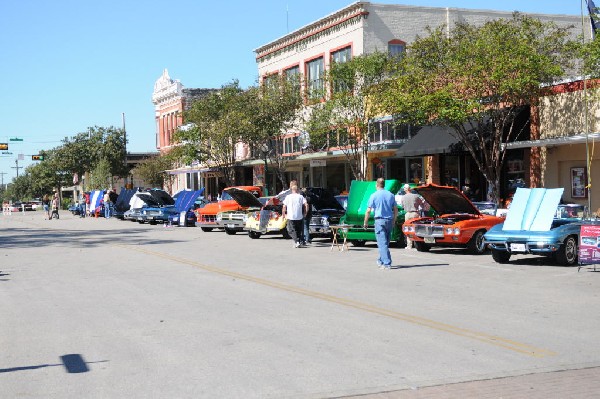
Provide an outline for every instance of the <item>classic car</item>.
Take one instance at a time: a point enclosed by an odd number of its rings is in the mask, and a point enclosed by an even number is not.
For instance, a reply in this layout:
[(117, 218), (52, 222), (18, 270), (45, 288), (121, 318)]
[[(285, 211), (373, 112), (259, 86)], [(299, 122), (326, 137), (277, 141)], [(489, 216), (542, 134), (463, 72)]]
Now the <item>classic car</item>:
[(586, 207), (578, 204), (559, 204), (564, 189), (524, 188), (517, 188), (504, 223), (497, 225), (485, 234), (484, 241), (490, 248), (494, 260), (499, 263), (507, 263), (513, 254), (531, 254), (548, 256), (554, 259), (557, 263), (568, 266), (576, 265), (578, 261), (578, 250), (580, 231), (586, 211)]
[(329, 226), (339, 224), (341, 217), (346, 213), (344, 209), (328, 189), (317, 187), (308, 187), (303, 190), (312, 209), (312, 214), (309, 226), (309, 233), (311, 237), (327, 237), (331, 238), (331, 230)]
[(119, 219), (124, 219), (124, 213), (131, 208), (129, 203), (131, 199), (140, 189), (135, 188), (133, 189), (122, 189), (118, 195), (115, 201), (113, 208), (113, 216)]
[(133, 195), (129, 203), (130, 209), (124, 212), (123, 217), (124, 220), (136, 221), (142, 223), (139, 219), (143, 208), (148, 206), (157, 207), (164, 206), (166, 202), (174, 203), (173, 199), (167, 193), (162, 190), (152, 189), (154, 190), (140, 191)]
[(482, 214), (464, 194), (456, 188), (451, 186), (441, 186), (433, 184), (417, 187), (418, 192), (430, 205), (438, 216), (417, 217), (408, 221), (403, 225), (403, 231), (414, 243), (417, 250), (421, 252), (429, 251), (432, 246), (465, 247), (473, 254), (481, 254), (485, 252), (486, 248), (483, 241), (484, 234), (494, 226), (503, 222), (503, 218), (486, 214)]
[(216, 227), (224, 229), (227, 234), (232, 235), (244, 231), (247, 219), (247, 213), (258, 211), (266, 204), (268, 197), (257, 198), (252, 192), (235, 187), (224, 189), (224, 192), (236, 201), (239, 206), (239, 209), (223, 211), (218, 213), (216, 216)]
[[(352, 181), (348, 197), (346, 213), (340, 220), (340, 224), (349, 225), (347, 229), (341, 229), (339, 233), (355, 246), (364, 246), (367, 241), (376, 241), (374, 229), (374, 215), (371, 213), (367, 229), (363, 229), (364, 218), (369, 198), (376, 190), (376, 181), (356, 181)], [(404, 193), (402, 189), (403, 184), (398, 180), (391, 179), (385, 181), (385, 189), (390, 191), (396, 195), (396, 201), (398, 205), (398, 216), (396, 224), (391, 233), (391, 241), (403, 248), (406, 244), (405, 238), (402, 232), (402, 224), (404, 221), (405, 212), (400, 203), (401, 197)], [(417, 185), (411, 184), (413, 187)]]
[[(221, 198), (218, 202), (208, 204), (202, 208), (198, 209), (196, 213), (197, 217), (197, 221), (196, 225), (201, 227), (202, 231), (209, 232), (218, 227), (216, 220), (217, 214), (221, 212), (233, 210), (240, 210), (244, 209), (225, 191), (231, 187), (230, 187), (223, 191)], [(258, 186), (236, 186), (236, 188), (248, 191), (258, 197), (262, 196), (262, 188)]]
[(266, 201), (262, 209), (248, 213), (246, 216), (245, 230), (247, 230), (250, 238), (255, 239), (259, 238), (265, 234), (281, 234), (284, 238), (289, 239), (290, 237), (287, 227), (287, 219), (284, 218), (282, 214), (282, 202), (276, 197), (263, 197), (260, 201)]
[(204, 188), (194, 191), (188, 190), (184, 190), (179, 192), (173, 197), (174, 203), (169, 205), (143, 207), (138, 217), (138, 221), (147, 222), (151, 224), (166, 223), (180, 225), (179, 221), (183, 212), (184, 216), (185, 222), (183, 225), (188, 226), (195, 226), (196, 218), (188, 224), (187, 212), (191, 210), (196, 200), (203, 194)]

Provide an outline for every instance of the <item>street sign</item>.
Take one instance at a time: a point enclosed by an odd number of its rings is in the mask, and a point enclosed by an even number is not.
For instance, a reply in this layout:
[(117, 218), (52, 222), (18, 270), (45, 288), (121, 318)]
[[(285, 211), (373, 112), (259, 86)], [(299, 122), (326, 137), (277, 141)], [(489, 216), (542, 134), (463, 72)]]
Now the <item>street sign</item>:
[(2, 155), (11, 155), (14, 153), (7, 151), (2, 151)]
[(0, 150), (8, 150), (8, 143), (0, 143)]
[(10, 138), (9, 141), (16, 141), (14, 142), (19, 141), (23, 141), (23, 139), (22, 138), (14, 137), (15, 138)]

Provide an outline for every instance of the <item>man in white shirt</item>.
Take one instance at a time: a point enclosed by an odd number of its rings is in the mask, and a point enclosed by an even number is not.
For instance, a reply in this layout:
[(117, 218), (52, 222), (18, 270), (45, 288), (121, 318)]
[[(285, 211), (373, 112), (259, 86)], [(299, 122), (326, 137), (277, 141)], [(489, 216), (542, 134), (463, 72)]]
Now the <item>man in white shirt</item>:
[(303, 219), (308, 210), (308, 205), (305, 197), (298, 193), (298, 185), (293, 185), (290, 187), (291, 193), (286, 196), (283, 202), (283, 207), (282, 209), (283, 217), (288, 220), (287, 225), (291, 236), (294, 241), (294, 247), (297, 248), (301, 247), (303, 242), (305, 241), (303, 227)]

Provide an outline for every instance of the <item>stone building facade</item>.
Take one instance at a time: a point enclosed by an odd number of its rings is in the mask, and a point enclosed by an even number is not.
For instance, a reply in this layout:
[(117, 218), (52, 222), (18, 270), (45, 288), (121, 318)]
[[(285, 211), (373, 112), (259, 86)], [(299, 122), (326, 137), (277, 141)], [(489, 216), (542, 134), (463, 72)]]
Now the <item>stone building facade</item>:
[[(493, 19), (513, 17), (511, 12), (452, 8), (427, 7), (356, 2), (346, 7), (255, 49), (259, 77), (264, 80), (275, 74), (300, 75), (302, 84), (301, 90), (309, 91), (315, 86), (323, 85), (322, 75), (332, 62), (378, 51), (398, 54), (419, 35), (427, 35), (427, 27), (445, 26), (448, 30), (458, 22), (481, 24)], [(403, 181), (425, 181), (460, 186), (469, 178), (473, 184), (480, 185), (480, 199), (484, 199), (486, 190), (485, 182), (468, 154), (453, 154), (449, 147), (454, 143), (448, 133), (434, 129), (422, 129), (420, 133), (410, 127), (394, 128), (392, 124), (392, 116), (383, 116), (373, 121), (370, 139), (366, 175), (370, 178), (382, 177), (399, 179)], [(298, 144), (303, 133), (301, 129), (288, 132), (288, 139), (297, 144), (287, 147), (292, 150), (287, 154), (292, 160), (288, 165), (288, 180), (296, 179), (304, 185), (321, 186), (336, 190), (348, 189), (352, 177), (344, 155), (335, 149), (314, 153), (305, 153)], [(515, 148), (510, 158), (514, 167), (511, 177), (513, 181), (529, 181), (530, 150)], [(581, 23), (580, 16), (537, 14), (527, 14), (544, 21), (553, 21), (560, 26), (576, 26)], [(277, 183), (273, 177), (267, 177), (271, 184)], [(255, 167), (259, 174), (261, 165), (257, 163)], [(426, 131), (430, 136), (423, 140)]]

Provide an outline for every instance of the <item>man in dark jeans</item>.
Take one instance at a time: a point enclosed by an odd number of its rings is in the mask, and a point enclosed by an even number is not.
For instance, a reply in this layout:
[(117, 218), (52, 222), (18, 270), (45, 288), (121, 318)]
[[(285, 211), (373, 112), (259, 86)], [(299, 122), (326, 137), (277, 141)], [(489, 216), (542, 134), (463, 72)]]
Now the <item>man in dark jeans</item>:
[(290, 187), (291, 193), (286, 196), (283, 202), (282, 214), (287, 220), (288, 225), (292, 227), (289, 230), (293, 240), (294, 240), (294, 247), (298, 248), (302, 246), (304, 241), (304, 228), (303, 223), (304, 215), (306, 214), (308, 206), (306, 200), (302, 195), (298, 193), (298, 187), (294, 185)]

